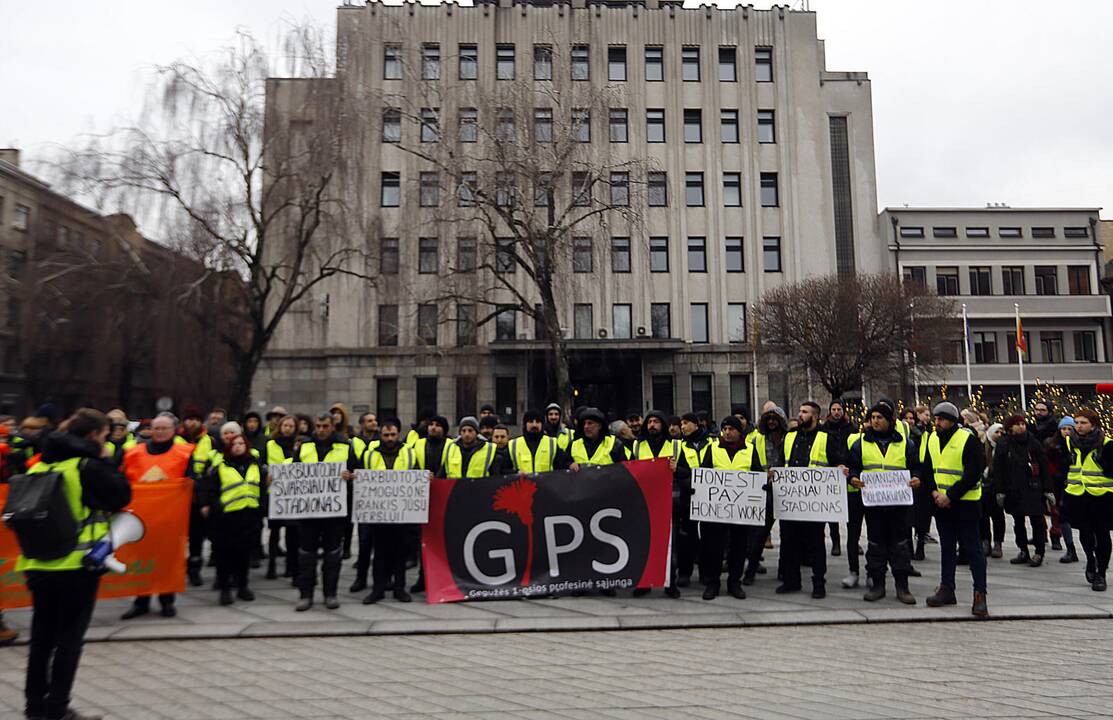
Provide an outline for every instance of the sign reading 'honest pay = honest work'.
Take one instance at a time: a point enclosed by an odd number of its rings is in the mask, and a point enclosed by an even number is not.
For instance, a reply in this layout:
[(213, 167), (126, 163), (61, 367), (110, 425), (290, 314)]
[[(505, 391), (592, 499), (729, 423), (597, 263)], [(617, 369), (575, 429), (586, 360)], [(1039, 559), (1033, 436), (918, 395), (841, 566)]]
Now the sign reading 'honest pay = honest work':
[(779, 520), (823, 522), (848, 522), (846, 478), (840, 468), (822, 468), (778, 467), (773, 469), (774, 517)]
[(860, 478), (864, 485), (862, 489), (862, 499), (864, 507), (895, 506), (913, 506), (913, 491), (910, 485), (910, 474), (908, 470), (890, 470), (888, 471), (878, 471), (862, 472)]
[(691, 481), (693, 493), (690, 502), (690, 520), (695, 521), (760, 526), (764, 526), (766, 511), (766, 495), (763, 489), (767, 479), (766, 473), (761, 473), (722, 469), (693, 468)]
[(357, 470), (353, 487), (353, 522), (383, 524), (425, 524), (428, 520), (429, 498), (429, 472), (425, 470)]
[(268, 472), (270, 477), (268, 518), (274, 520), (290, 520), (343, 517), (348, 513), (346, 484), (342, 477), (346, 467), (344, 462), (323, 462), (319, 463), (294, 463), (269, 466)]

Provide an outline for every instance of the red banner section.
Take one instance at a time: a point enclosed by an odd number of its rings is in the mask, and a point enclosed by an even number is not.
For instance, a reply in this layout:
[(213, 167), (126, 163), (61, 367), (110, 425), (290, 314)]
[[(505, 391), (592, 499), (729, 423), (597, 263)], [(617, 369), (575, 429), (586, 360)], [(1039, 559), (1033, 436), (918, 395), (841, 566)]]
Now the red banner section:
[(429, 523), (423, 527), (423, 555), (428, 603), (464, 600), (515, 598), (636, 587), (663, 587), (667, 581), (671, 527), (672, 475), (667, 458), (516, 477), (455, 480), (434, 479), (431, 484)]
[[(132, 503), (127, 507), (144, 522), (145, 534), (141, 541), (123, 546), (115, 556), (129, 568), (125, 574), (107, 573), (101, 579), (97, 597), (104, 599), (163, 593), (183, 592), (185, 588), (185, 562), (192, 483), (188, 478), (132, 485)], [(17, 539), (7, 527), (0, 524), (0, 609), (31, 606), (31, 596), (24, 583), (23, 574), (14, 569), (20, 552)], [(6, 500), (9, 486), (0, 484), (0, 508)]]

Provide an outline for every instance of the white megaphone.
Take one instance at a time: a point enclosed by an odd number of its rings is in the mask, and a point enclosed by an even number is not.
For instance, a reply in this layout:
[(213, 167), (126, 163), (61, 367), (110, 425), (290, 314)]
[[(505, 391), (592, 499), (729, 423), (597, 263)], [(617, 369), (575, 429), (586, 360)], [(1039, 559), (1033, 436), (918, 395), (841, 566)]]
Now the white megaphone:
[(107, 535), (95, 544), (86, 554), (83, 559), (83, 564), (87, 569), (100, 573), (110, 571), (122, 574), (128, 568), (114, 556), (115, 550), (129, 543), (136, 542), (144, 537), (145, 527), (141, 519), (130, 511), (124, 511), (116, 514), (112, 517)]

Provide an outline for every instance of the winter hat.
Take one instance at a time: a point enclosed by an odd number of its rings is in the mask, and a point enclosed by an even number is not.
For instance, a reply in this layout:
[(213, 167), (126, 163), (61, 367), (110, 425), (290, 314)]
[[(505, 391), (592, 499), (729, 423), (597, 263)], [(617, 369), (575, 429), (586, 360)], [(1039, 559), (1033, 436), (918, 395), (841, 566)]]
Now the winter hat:
[(559, 404), (554, 402), (547, 405), (545, 409), (546, 414), (552, 410), (556, 410), (563, 415), (563, 409)]
[(195, 404), (191, 403), (185, 405), (182, 410), (182, 416), (184, 420), (193, 419), (203, 420), (204, 418), (200, 407)]
[(435, 423), (439, 425), (446, 433), (449, 428), (449, 423), (446, 417), (438, 415), (435, 415), (427, 420), (427, 425)]
[(890, 423), (890, 427), (894, 422), (894, 410), (889, 404), (882, 402), (876, 402), (869, 410), (868, 416), (876, 412), (884, 417)]
[(836, 405), (845, 408), (845, 404), (841, 398), (835, 398), (830, 402), (829, 406), (829, 410)]
[(668, 425), (668, 418), (661, 412), (652, 408), (644, 415), (643, 425), (647, 424), (649, 419), (652, 417), (658, 418), (662, 424), (663, 428), (667, 429)]
[(1058, 428), (1061, 429), (1065, 427), (1070, 427), (1072, 428), (1076, 426), (1074, 419), (1070, 416), (1065, 416), (1060, 420), (1058, 424)]
[(581, 412), (580, 419), (581, 423), (585, 422), (589, 420), (595, 421), (602, 425), (606, 425), (606, 418), (602, 411), (594, 407), (587, 407)]
[(992, 447), (996, 447), (997, 442), (995, 436), (997, 431), (1003, 429), (1007, 429), (1008, 426), (1000, 423), (994, 423), (986, 430), (986, 436)]
[[(1023, 415), (1017, 414), (1007, 416), (1001, 424), (1006, 431), (1011, 430), (1012, 427), (1019, 424), (1028, 422)], [(993, 425), (988, 431), (987, 429), (987, 434), (993, 432)]]
[(960, 419), (959, 409), (952, 403), (944, 401), (936, 405), (932, 411), (933, 416), (943, 417), (957, 423)]
[(720, 429), (725, 429), (730, 426), (735, 429), (740, 433), (744, 432), (740, 419), (733, 415), (725, 416), (720, 424)]
[(465, 427), (470, 427), (478, 433), (479, 427), (479, 423), (477, 418), (473, 416), (466, 416), (460, 420), (458, 427), (462, 429)]
[(690, 422), (694, 424), (698, 424), (699, 420), (698, 416), (693, 412), (686, 412), (681, 417), (681, 421), (686, 421)]
[(543, 417), (541, 412), (535, 409), (527, 409), (523, 414), (523, 424), (531, 421), (540, 422), (544, 422)]

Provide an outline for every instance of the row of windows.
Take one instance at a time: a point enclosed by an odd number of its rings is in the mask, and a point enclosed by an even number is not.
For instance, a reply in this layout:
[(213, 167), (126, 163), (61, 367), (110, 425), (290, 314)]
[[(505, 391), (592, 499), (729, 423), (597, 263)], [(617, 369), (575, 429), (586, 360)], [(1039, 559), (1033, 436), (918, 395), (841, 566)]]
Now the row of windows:
[[(572, 242), (572, 272), (577, 273), (593, 273), (595, 269), (595, 252), (594, 239), (590, 236), (575, 236)], [(434, 237), (423, 237), (418, 240), (418, 273), (423, 274), (437, 274), (441, 271), (440, 240)], [(478, 243), (476, 237), (461, 237), (457, 239), (455, 266), (449, 267), (453, 273), (474, 273), (478, 266)], [(630, 273), (632, 269), (632, 250), (630, 237), (618, 236), (610, 238), (610, 270), (615, 273)], [(739, 236), (727, 236), (723, 246), (723, 269), (728, 273), (745, 273), (744, 237)], [(686, 240), (687, 271), (691, 273), (708, 273), (707, 238), (702, 236), (689, 236)], [(650, 271), (656, 273), (670, 273), (670, 257), (669, 238), (665, 236), (650, 236), (648, 244)], [(384, 237), (380, 242), (380, 275), (397, 275), (400, 270), (400, 243), (397, 237)], [(764, 272), (782, 272), (781, 237), (767, 236), (762, 238), (762, 268)], [(498, 272), (512, 274), (517, 270), (510, 238), (496, 241), (495, 268)]]
[[(1004, 239), (1019, 239), (1024, 237), (1023, 228), (1016, 226), (1003, 226), (997, 228), (997, 237)], [(1030, 235), (1032, 239), (1056, 239), (1056, 228), (1050, 226), (1030, 227)], [(932, 237), (936, 238), (951, 239), (958, 237), (958, 228), (951, 226), (937, 226), (932, 228)], [(900, 226), (899, 231), (900, 238), (925, 238), (925, 228), (918, 226)], [(1089, 228), (1085, 226), (1063, 227), (1063, 238), (1089, 238)], [(964, 228), (966, 238), (983, 239), (991, 237), (990, 228), (985, 226)]]
[[(591, 49), (589, 44), (573, 44), (569, 52), (568, 77), (574, 81), (591, 81)], [(515, 44), (496, 44), (494, 58), (494, 71), (496, 80), (514, 80), (517, 75), (517, 53)], [(646, 45), (644, 49), (644, 82), (664, 82), (666, 75), (666, 59), (664, 47), (660, 45)], [(478, 44), (459, 44), (457, 52), (457, 77), (461, 80), (477, 80), (479, 75), (480, 57)], [(554, 48), (548, 44), (533, 44), (532, 49), (533, 79), (541, 82), (554, 79)], [(606, 58), (607, 80), (613, 82), (628, 81), (628, 54), (626, 45), (608, 45)], [(680, 79), (686, 82), (700, 82), (702, 78), (702, 47), (682, 46), (680, 56)], [(442, 51), (439, 43), (423, 43), (421, 47), (421, 79), (439, 81), (442, 77)], [(734, 46), (719, 46), (717, 56), (717, 73), (719, 82), (738, 82), (738, 49)], [(403, 80), (404, 49), (401, 44), (391, 43), (384, 46), (383, 61), (383, 78), (387, 80)], [(753, 57), (755, 82), (773, 82), (773, 52), (771, 47), (755, 47)]]
[[(588, 172), (571, 172), (570, 177), (570, 196), (572, 206), (589, 207), (595, 199), (594, 185), (602, 184), (608, 197), (604, 200), (611, 207), (626, 207), (630, 205), (631, 179), (629, 172), (610, 172), (603, 183), (596, 183)], [(422, 171), (418, 179), (420, 207), (440, 207), (442, 200), (441, 173), (433, 171)], [(669, 206), (668, 173), (663, 171), (651, 171), (646, 174), (646, 202), (649, 207), (665, 207)], [(519, 189), (511, 173), (496, 173), (494, 177), (494, 202), (502, 208), (522, 203)], [(402, 198), (400, 171), (383, 171), (380, 178), (380, 207), (400, 207)], [(455, 190), (457, 207), (474, 207), (480, 186), (478, 172), (460, 172), (460, 184)], [(742, 173), (725, 171), (722, 175), (723, 207), (743, 207)], [(777, 172), (761, 172), (759, 176), (759, 199), (761, 207), (780, 207), (779, 177)], [(705, 174), (701, 172), (685, 172), (685, 207), (705, 207)], [(548, 207), (555, 201), (556, 191), (551, 175), (544, 175), (533, 183), (532, 200), (534, 207)]]
[[(1060, 364), (1066, 362), (1064, 351), (1064, 331), (1039, 331), (1039, 357), (1033, 357), (1032, 351), (1035, 349), (1030, 342), (1030, 333), (1026, 331), (1024, 335), (1025, 346), (1030, 349), (1025, 358), (1025, 362), (1041, 362), (1047, 364)], [(973, 331), (971, 335), (971, 361), (978, 364), (993, 364), (1002, 362), (998, 344), (998, 331)], [(1074, 353), (1073, 362), (1098, 362), (1097, 335), (1095, 331), (1071, 331)], [(1018, 363), (1015, 331), (1004, 332), (1007, 357), (1007, 363)], [(961, 361), (961, 339), (958, 350), (952, 353), (952, 360)]]
[[(28, 230), (30, 225), (31, 207), (21, 204), (15, 204), (11, 224), (12, 228), (18, 231), (24, 232)], [(0, 225), (6, 221), (5, 206), (5, 198), (0, 195)]]
[[(578, 303), (573, 306), (572, 338), (588, 340), (599, 338), (626, 339), (649, 337), (656, 339), (673, 339), (671, 303), (650, 303), (650, 327), (639, 326), (635, 328), (633, 304), (617, 303), (611, 306), (610, 328), (597, 326), (594, 306), (589, 303)], [(416, 312), (416, 341), (418, 345), (436, 346), (439, 341), (439, 327), (446, 322), (455, 326), (455, 344), (460, 347), (478, 344), (477, 308), (474, 304), (456, 304), (454, 317), (444, 318), (440, 304), (418, 304)], [(395, 304), (379, 305), (377, 337), (379, 347), (399, 346), (400, 306)], [(689, 323), (692, 343), (702, 344), (710, 342), (709, 307), (708, 303), (690, 303), (689, 308)], [(513, 307), (496, 308), (495, 323), (495, 340), (500, 341), (520, 340), (518, 322), (520, 313)], [(727, 303), (726, 308), (728, 328), (727, 339), (731, 344), (747, 342), (746, 303)], [(534, 323), (533, 339), (542, 340), (547, 338), (543, 323)]]
[[(630, 139), (630, 114), (628, 108), (609, 108), (607, 115), (607, 136), (610, 143), (628, 143)], [(477, 143), (480, 135), (479, 109), (465, 106), (457, 111), (457, 137), (460, 143)], [(420, 143), (434, 143), (442, 140), (440, 107), (420, 108), (418, 120)], [(687, 144), (698, 144), (704, 142), (703, 109), (686, 108), (682, 110), (683, 141)], [(648, 108), (645, 115), (645, 136), (647, 144), (667, 143), (665, 108)], [(586, 108), (573, 108), (569, 120), (570, 138), (577, 142), (592, 143), (592, 112)], [(554, 138), (554, 112), (552, 108), (534, 108), (532, 117), (533, 141), (540, 143), (552, 142)], [(517, 125), (514, 111), (509, 108), (495, 108), (494, 139), (507, 142), (517, 140)], [(720, 142), (728, 144), (741, 143), (739, 111), (735, 109), (721, 109), (719, 114)], [(384, 108), (383, 113), (381, 139), (383, 143), (399, 143), (402, 139), (402, 111), (398, 108)], [(756, 141), (760, 144), (776, 144), (776, 121), (774, 109), (760, 109), (756, 116)]]
[[(968, 271), (968, 294), (982, 296), (998, 294), (1005, 295), (1027, 295), (1025, 266), (1002, 266), (1000, 275), (1001, 281), (998, 287), (994, 287), (992, 266), (969, 266)], [(1045, 296), (1059, 295), (1059, 267), (1052, 265), (1036, 265), (1034, 269), (1034, 294)], [(958, 266), (940, 266), (935, 268), (936, 291), (938, 295), (956, 296), (962, 294), (960, 286), (960, 272)], [(1091, 270), (1089, 265), (1069, 265), (1066, 269), (1068, 295), (1091, 295)], [(906, 266), (903, 271), (905, 280), (927, 288), (927, 271), (925, 266)]]

